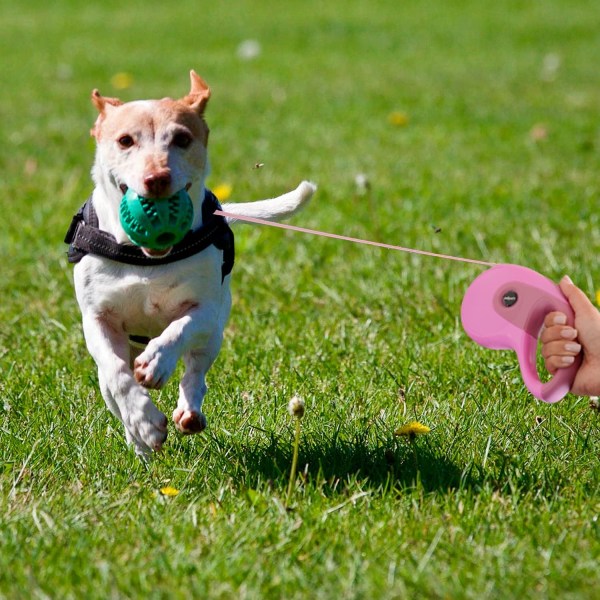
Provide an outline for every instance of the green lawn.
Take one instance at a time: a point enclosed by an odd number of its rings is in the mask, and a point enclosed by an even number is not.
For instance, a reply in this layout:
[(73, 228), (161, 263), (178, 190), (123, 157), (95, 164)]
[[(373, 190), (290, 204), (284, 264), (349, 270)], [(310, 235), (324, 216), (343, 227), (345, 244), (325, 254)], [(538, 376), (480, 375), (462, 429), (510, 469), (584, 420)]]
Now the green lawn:
[[(484, 260), (524, 264), (556, 280), (566, 272), (592, 297), (600, 286), (598, 213), (600, 160), (600, 15), (596, 0), (300, 1), (157, 2), (0, 0), (0, 211), (0, 598), (299, 598), (332, 599), (411, 598), (594, 598), (600, 588), (600, 417), (586, 399), (570, 396), (555, 406), (534, 401), (523, 386), (514, 354), (478, 348), (462, 331), (458, 314), (463, 294), (481, 267), (398, 253), (261, 227), (239, 226), (233, 283), (234, 307), (221, 355), (208, 376), (207, 429), (201, 436), (181, 438), (172, 427), (164, 450), (147, 468), (137, 461), (99, 395), (94, 365), (85, 348), (62, 238), (72, 215), (91, 191), (92, 142), (88, 133), (95, 117), (88, 95), (94, 87), (125, 100), (187, 93), (189, 68), (195, 68), (213, 87), (208, 113), (213, 185), (231, 184), (233, 202), (275, 196), (308, 177), (320, 185), (315, 201), (293, 222), (306, 227)], [(284, 509), (295, 427), (286, 407), (294, 393), (305, 398), (297, 484), (291, 510)], [(413, 419), (432, 430), (411, 443), (393, 432)], [(167, 415), (174, 409), (177, 384), (174, 380), (156, 398)], [(261, 52), (251, 60), (238, 56), (241, 42), (258, 40)], [(370, 189), (360, 194), (354, 179), (363, 173)], [(180, 491), (170, 498), (158, 492), (167, 485)], [(112, 77), (129, 73), (124, 90)]]

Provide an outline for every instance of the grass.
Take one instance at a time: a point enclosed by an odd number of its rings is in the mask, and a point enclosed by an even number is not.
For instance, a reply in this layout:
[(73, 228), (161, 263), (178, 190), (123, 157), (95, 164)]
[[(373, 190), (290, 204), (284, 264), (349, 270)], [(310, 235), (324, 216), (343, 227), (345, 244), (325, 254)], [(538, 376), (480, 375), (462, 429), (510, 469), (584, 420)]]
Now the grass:
[[(0, 1), (3, 84), (0, 88), (0, 259), (0, 598), (592, 598), (599, 585), (599, 417), (584, 398), (569, 397), (553, 407), (532, 400), (522, 385), (514, 354), (480, 349), (463, 334), (458, 317), (462, 295), (480, 268), (244, 225), (238, 229), (233, 312), (220, 358), (209, 374), (208, 431), (186, 439), (171, 430), (164, 452), (147, 468), (137, 461), (99, 396), (93, 364), (85, 349), (62, 238), (74, 211), (90, 192), (92, 88), (127, 99), (185, 94), (188, 69), (195, 68), (214, 88), (207, 118), (211, 127), (212, 184), (231, 183), (235, 201), (279, 194), (307, 176), (320, 184), (314, 204), (294, 221), (303, 226), (485, 260), (525, 264), (557, 280), (565, 271), (593, 297), (598, 286), (600, 137), (598, 12), (593, 0), (401, 2), (244, 2), (103, 2), (22, 0), (17, 7)], [(292, 511), (284, 509), (295, 427), (286, 406), (295, 393), (306, 401)], [(392, 432), (411, 419), (430, 425), (432, 432), (409, 443)], [(250, 62), (238, 58), (237, 47), (247, 38), (260, 41), (261, 54)], [(175, 382), (156, 397), (165, 413), (174, 408)], [(127, 89), (114, 89), (110, 78), (123, 71), (134, 79)], [(359, 172), (369, 177), (370, 189), (360, 196), (353, 181)], [(409, 117), (405, 127), (389, 121), (395, 111)], [(159, 494), (167, 484), (180, 491), (174, 497)]]

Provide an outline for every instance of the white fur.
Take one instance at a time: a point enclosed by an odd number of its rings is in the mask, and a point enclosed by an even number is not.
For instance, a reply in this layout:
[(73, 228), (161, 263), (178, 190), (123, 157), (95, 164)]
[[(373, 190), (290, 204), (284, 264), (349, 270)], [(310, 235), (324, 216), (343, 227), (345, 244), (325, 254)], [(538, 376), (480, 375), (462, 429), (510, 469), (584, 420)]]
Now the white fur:
[[(152, 402), (147, 389), (162, 387), (173, 373), (180, 357), (186, 366), (179, 388), (179, 398), (172, 419), (182, 433), (194, 433), (203, 429), (206, 423), (202, 410), (206, 388), (205, 375), (220, 351), (223, 331), (231, 309), (230, 276), (221, 281), (222, 252), (212, 246), (197, 255), (166, 265), (139, 267), (124, 264), (93, 255), (86, 255), (75, 267), (74, 275), (76, 295), (82, 315), (84, 333), (88, 349), (97, 364), (101, 391), (109, 409), (124, 425), (127, 440), (142, 457), (161, 448), (167, 436), (167, 419)], [(182, 101), (146, 101), (120, 105), (106, 104), (99, 94), (95, 98), (100, 115), (93, 132), (97, 139), (97, 150), (93, 173), (95, 187), (93, 199), (101, 227), (122, 242), (128, 240), (119, 222), (118, 208), (122, 193), (120, 185), (131, 187), (140, 195), (148, 195), (143, 179), (154, 170), (167, 168), (171, 177), (169, 194), (188, 185), (195, 212), (194, 228), (201, 225), (201, 205), (208, 162), (205, 144), (197, 139), (185, 150), (172, 145), (172, 131), (182, 127), (172, 121), (183, 101), (194, 107), (194, 76), (192, 72), (192, 93)], [(227, 204), (223, 210), (240, 215), (276, 220), (291, 216), (310, 199), (316, 188), (312, 183), (302, 182), (296, 189), (277, 198), (241, 204)], [(114, 138), (124, 134), (134, 135), (136, 146), (123, 150)], [(128, 342), (131, 334), (151, 337), (149, 344), (143, 349)], [(166, 119), (160, 107), (169, 102)]]

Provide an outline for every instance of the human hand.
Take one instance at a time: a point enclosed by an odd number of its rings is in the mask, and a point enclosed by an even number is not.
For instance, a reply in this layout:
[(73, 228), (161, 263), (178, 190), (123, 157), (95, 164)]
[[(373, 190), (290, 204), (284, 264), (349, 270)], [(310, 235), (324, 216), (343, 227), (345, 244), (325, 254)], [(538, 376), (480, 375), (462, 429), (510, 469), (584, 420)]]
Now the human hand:
[(548, 314), (544, 321), (544, 329), (541, 336), (542, 352), (545, 362), (546, 369), (553, 375), (559, 368), (564, 368), (572, 365), (580, 351), (583, 351), (583, 359), (577, 373), (571, 389), (571, 393), (584, 396), (593, 395), (600, 395), (600, 313), (582, 291), (572, 283), (569, 277), (565, 276), (559, 283), (561, 290), (569, 302), (575, 314), (574, 327), (567, 325), (566, 315), (556, 311)]

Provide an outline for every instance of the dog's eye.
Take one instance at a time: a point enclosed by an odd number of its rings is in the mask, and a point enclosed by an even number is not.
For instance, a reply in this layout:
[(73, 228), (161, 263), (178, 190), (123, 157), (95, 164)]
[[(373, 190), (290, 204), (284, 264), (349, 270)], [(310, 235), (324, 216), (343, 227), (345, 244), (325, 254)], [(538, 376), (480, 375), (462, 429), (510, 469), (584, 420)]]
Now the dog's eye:
[(126, 149), (131, 148), (134, 144), (134, 140), (132, 136), (131, 135), (125, 134), (118, 138), (117, 142), (121, 148)]
[(188, 133), (180, 132), (174, 135), (172, 143), (176, 146), (183, 149), (189, 147), (192, 142), (192, 136)]

